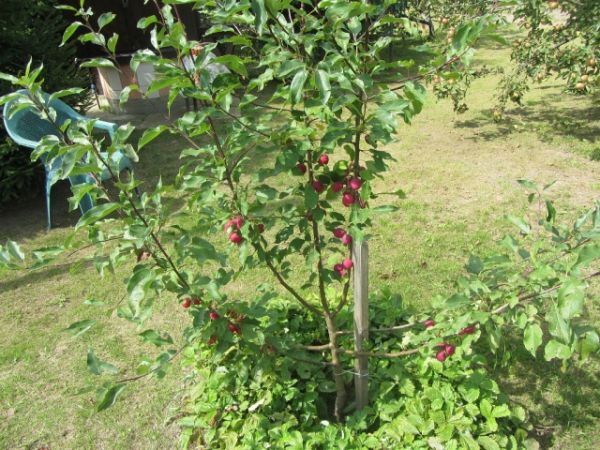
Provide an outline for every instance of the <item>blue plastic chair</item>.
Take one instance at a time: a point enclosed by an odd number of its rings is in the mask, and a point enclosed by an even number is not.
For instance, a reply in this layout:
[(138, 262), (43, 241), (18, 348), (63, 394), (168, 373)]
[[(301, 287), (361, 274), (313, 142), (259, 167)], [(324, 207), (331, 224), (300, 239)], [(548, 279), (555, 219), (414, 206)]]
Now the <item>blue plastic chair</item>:
[[(59, 135), (55, 125), (48, 121), (43, 119), (31, 109), (25, 109), (17, 112), (9, 118), (9, 112), (13, 101), (4, 104), (3, 118), (5, 127), (8, 134), (18, 145), (34, 149), (43, 137), (49, 135)], [(73, 122), (92, 120), (81, 115), (61, 100), (55, 99), (48, 103), (50, 95), (43, 93), (48, 106), (54, 109), (57, 114), (57, 123), (61, 126), (68, 118)], [(51, 229), (51, 189), (54, 182), (54, 176), (62, 164), (61, 158), (57, 158), (49, 164), (42, 158), (46, 173), (46, 202), (48, 229)], [(114, 166), (118, 168), (119, 172), (125, 169), (131, 171), (133, 167), (131, 161), (118, 150), (111, 155)], [(96, 120), (93, 127), (107, 131), (112, 140), (118, 125), (107, 121)], [(95, 180), (88, 174), (69, 176), (70, 185), (87, 184), (95, 184)], [(92, 198), (86, 194), (78, 204), (82, 214), (94, 207)], [(110, 172), (105, 169), (101, 175), (101, 182), (110, 179)], [(28, 90), (21, 90), (17, 93), (28, 95)], [(102, 152), (103, 156), (107, 158), (109, 154)]]

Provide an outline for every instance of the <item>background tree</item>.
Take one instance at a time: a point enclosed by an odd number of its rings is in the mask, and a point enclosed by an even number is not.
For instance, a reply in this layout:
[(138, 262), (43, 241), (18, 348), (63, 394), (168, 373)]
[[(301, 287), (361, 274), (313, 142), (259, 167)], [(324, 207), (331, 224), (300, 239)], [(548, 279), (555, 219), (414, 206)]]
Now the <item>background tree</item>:
[[(44, 73), (44, 86), (47, 91), (51, 92), (69, 87), (78, 87), (87, 88), (90, 84), (90, 79), (87, 71), (79, 69), (76, 63), (76, 46), (73, 42), (60, 46), (64, 31), (68, 24), (60, 11), (55, 8), (56, 2), (52, 0), (5, 0), (0, 3), (0, 45), (2, 49), (0, 56), (0, 71), (18, 76), (31, 58), (34, 65), (43, 64), (45, 68)], [(2, 80), (0, 84), (0, 93), (5, 94), (13, 89), (10, 84)], [(74, 100), (76, 105), (86, 106), (85, 94)]]
[[(504, 78), (501, 87), (500, 101), (502, 109), (508, 100), (520, 104), (524, 94), (530, 88), (531, 82), (540, 82), (553, 77), (563, 80), (567, 91), (574, 94), (592, 94), (598, 86), (598, 58), (600, 58), (600, 3), (594, 0), (570, 1), (544, 1), (522, 0), (517, 2), (514, 12), (514, 23), (525, 33), (514, 41), (512, 56), (515, 66)], [(496, 115), (501, 115), (501, 109)]]

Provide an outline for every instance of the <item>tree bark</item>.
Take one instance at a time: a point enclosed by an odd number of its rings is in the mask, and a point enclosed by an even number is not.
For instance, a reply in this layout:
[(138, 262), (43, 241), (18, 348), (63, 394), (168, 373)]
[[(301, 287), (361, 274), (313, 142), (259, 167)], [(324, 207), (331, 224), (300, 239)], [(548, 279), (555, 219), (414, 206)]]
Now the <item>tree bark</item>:
[(345, 406), (347, 397), (346, 388), (343, 379), (343, 370), (339, 355), (339, 350), (337, 344), (337, 328), (329, 312), (327, 310), (324, 315), (328, 331), (331, 348), (331, 357), (333, 372), (333, 376), (336, 389), (336, 396), (334, 408), (334, 416), (339, 423), (343, 420), (343, 410)]

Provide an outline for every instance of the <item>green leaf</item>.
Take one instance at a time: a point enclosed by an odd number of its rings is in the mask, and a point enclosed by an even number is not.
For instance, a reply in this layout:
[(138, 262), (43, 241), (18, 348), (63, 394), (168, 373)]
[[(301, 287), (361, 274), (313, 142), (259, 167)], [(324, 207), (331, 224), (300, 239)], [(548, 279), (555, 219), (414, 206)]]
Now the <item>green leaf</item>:
[(293, 59), (292, 60), (288, 60), (282, 63), (277, 73), (277, 77), (284, 78), (288, 75), (296, 72), (304, 67), (304, 64), (300, 61)]
[[(14, 84), (18, 83), (19, 79), (16, 77), (12, 75), (6, 73), (0, 72), (0, 80), (3, 80), (8, 82), (12, 84)], [(3, 98), (6, 99), (6, 97)]]
[(85, 68), (109, 68), (117, 70), (113, 62), (105, 58), (93, 58), (93, 59), (86, 61), (80, 65), (80, 67)]
[(48, 100), (48, 104), (49, 103), (53, 102), (53, 100), (69, 96), (81, 94), (84, 90), (85, 89), (76, 87), (74, 88), (65, 89), (58, 91), (57, 91), (51, 94)]
[(600, 258), (600, 244), (590, 244), (581, 248), (579, 252), (577, 261), (575, 266), (586, 266), (593, 261)]
[(265, 201), (269, 200), (273, 200), (277, 197), (278, 191), (275, 189), (267, 185), (263, 185), (256, 187), (256, 197)]
[(87, 357), (87, 367), (93, 374), (98, 375), (106, 374), (113, 375), (119, 373), (119, 369), (113, 365), (109, 363), (100, 360), (96, 356), (91, 348), (89, 347)]
[(455, 293), (445, 301), (445, 305), (447, 309), (456, 309), (469, 304), (471, 303), (470, 299), (466, 296), (462, 294), (459, 293)]
[(488, 450), (500, 450), (500, 447), (497, 442), (490, 437), (488, 436), (478, 436), (477, 441), (481, 446), (483, 449)]
[(158, 125), (158, 126), (145, 130), (142, 136), (138, 142), (138, 151), (146, 145), (155, 139), (159, 136), (164, 132), (170, 128), (165, 125)]
[(303, 68), (295, 74), (290, 85), (290, 89), (291, 101), (293, 104), (297, 104), (302, 100), (304, 84), (305, 84), (307, 78), (307, 74), (306, 69)]
[(541, 327), (536, 323), (526, 325), (524, 333), (524, 345), (527, 350), (535, 357), (537, 348), (542, 344), (543, 333)]
[(511, 415), (511, 412), (508, 406), (509, 405), (500, 405), (494, 407), (492, 413), (493, 417), (497, 418), (508, 417)]
[(331, 93), (331, 87), (329, 79), (329, 73), (323, 70), (317, 70), (315, 73), (315, 83), (320, 92), (321, 96), (321, 100), (323, 104), (326, 104), (330, 97)]
[(600, 347), (600, 338), (595, 331), (588, 331), (584, 338), (580, 339), (578, 343), (577, 349), (579, 353), (582, 360), (585, 360), (592, 353), (596, 352)]
[(470, 273), (477, 274), (481, 273), (484, 268), (484, 266), (483, 262), (480, 257), (475, 255), (471, 255), (468, 262), (466, 266), (467, 271)]
[(406, 199), (407, 197), (406, 193), (401, 189), (399, 189), (390, 194), (396, 196), (400, 199)]
[(517, 217), (515, 216), (509, 215), (505, 217), (508, 219), (506, 220), (508, 220), (515, 225), (521, 230), (521, 232), (525, 234), (529, 234), (531, 231), (530, 225), (526, 223), (523, 219)]
[(265, 6), (264, 0), (252, 0), (251, 3), (252, 10), (255, 16), (255, 24), (256, 32), (261, 35), (265, 24), (267, 20), (267, 12)]
[(546, 203), (547, 214), (546, 221), (550, 223), (554, 223), (556, 216), (557, 213), (555, 208), (550, 200), (546, 200), (545, 205)]
[(95, 306), (103, 306), (106, 304), (102, 301), (91, 298), (87, 299), (83, 302), (84, 305)]
[(304, 200), (305, 206), (307, 210), (311, 210), (315, 208), (318, 202), (318, 195), (311, 185), (307, 184), (305, 188), (304, 196)]
[(150, 15), (152, 16), (144, 17), (138, 20), (137, 25), (136, 25), (138, 29), (144, 29), (150, 26), (151, 25), (158, 23), (158, 18), (154, 15)]
[(107, 43), (107, 47), (111, 53), (115, 53), (118, 40), (119, 39), (119, 35), (117, 33), (113, 33), (113, 35), (108, 39)]
[(95, 206), (82, 215), (75, 227), (75, 229), (80, 229), (80, 228), (91, 224), (98, 221), (114, 212), (119, 209), (120, 205), (116, 203), (111, 202)]
[(223, 56), (217, 57), (212, 60), (211, 63), (219, 63), (223, 64), (233, 71), (244, 77), (248, 77), (248, 73), (245, 65), (242, 59), (235, 55), (225, 55)]
[(583, 312), (585, 293), (585, 288), (583, 284), (576, 280), (569, 280), (558, 290), (558, 306), (561, 317), (567, 320), (580, 316)]
[(101, 14), (98, 18), (98, 31), (102, 30), (105, 26), (111, 23), (116, 17), (115, 13), (110, 12), (106, 12)]
[(137, 269), (130, 278), (127, 284), (127, 290), (130, 300), (136, 303), (140, 301), (145, 297), (150, 286), (154, 278), (154, 273), (149, 268), (142, 266)]
[(545, 351), (545, 360), (549, 361), (555, 358), (565, 360), (571, 357), (572, 353), (570, 347), (559, 342), (555, 340), (551, 340), (546, 344)]
[(525, 188), (530, 190), (537, 191), (538, 189), (537, 185), (533, 182), (529, 180), (525, 179), (520, 179), (516, 181)]
[(6, 245), (6, 247), (9, 253), (12, 257), (17, 259), (23, 262), (25, 258), (25, 255), (18, 244), (16, 242), (12, 241), (8, 241)]
[(99, 401), (97, 407), (97, 411), (99, 412), (113, 406), (119, 396), (125, 387), (125, 384), (118, 384), (102, 390), (99, 396)]
[(370, 209), (372, 210), (371, 211), (378, 213), (388, 213), (397, 211), (400, 209), (396, 206), (392, 205), (381, 205)]
[(425, 88), (421, 85), (417, 85), (409, 81), (405, 86), (404, 90), (406, 97), (410, 100), (413, 107), (414, 113), (417, 114), (421, 112), (426, 99), (426, 92)]
[(551, 309), (547, 312), (546, 317), (547, 322), (548, 320), (548, 329), (551, 335), (557, 338), (562, 342), (566, 344), (569, 344), (571, 340), (571, 329), (568, 323), (565, 321), (560, 313), (557, 305), (553, 304)]
[(165, 335), (165, 337), (161, 337), (161, 336), (157, 331), (149, 329), (139, 334), (145, 342), (151, 343), (157, 346), (160, 346), (168, 344), (173, 344), (173, 340), (169, 335)]
[(93, 320), (84, 320), (73, 323), (68, 327), (64, 330), (70, 333), (75, 337), (77, 337), (85, 333), (91, 329), (97, 322)]
[(65, 30), (63, 34), (62, 40), (60, 46), (62, 46), (66, 43), (79, 27), (83, 25), (81, 22), (74, 21)]
[(481, 413), (484, 417), (488, 419), (493, 418), (492, 410), (492, 406), (488, 399), (483, 399), (480, 403), (480, 409)]

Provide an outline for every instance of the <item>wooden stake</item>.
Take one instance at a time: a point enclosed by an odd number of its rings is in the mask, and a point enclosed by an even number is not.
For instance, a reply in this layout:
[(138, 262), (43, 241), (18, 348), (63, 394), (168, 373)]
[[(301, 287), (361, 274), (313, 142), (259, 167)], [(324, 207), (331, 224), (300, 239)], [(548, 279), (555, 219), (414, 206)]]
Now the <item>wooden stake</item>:
[[(352, 249), (352, 257), (354, 264), (354, 327), (355, 351), (359, 352), (363, 351), (363, 344), (369, 337), (369, 320), (368, 311), (369, 307), (368, 294), (368, 245), (366, 241), (355, 242)], [(356, 358), (355, 368), (356, 372), (355, 377), (355, 382), (356, 404), (357, 410), (360, 410), (368, 404), (368, 356), (360, 356)]]

